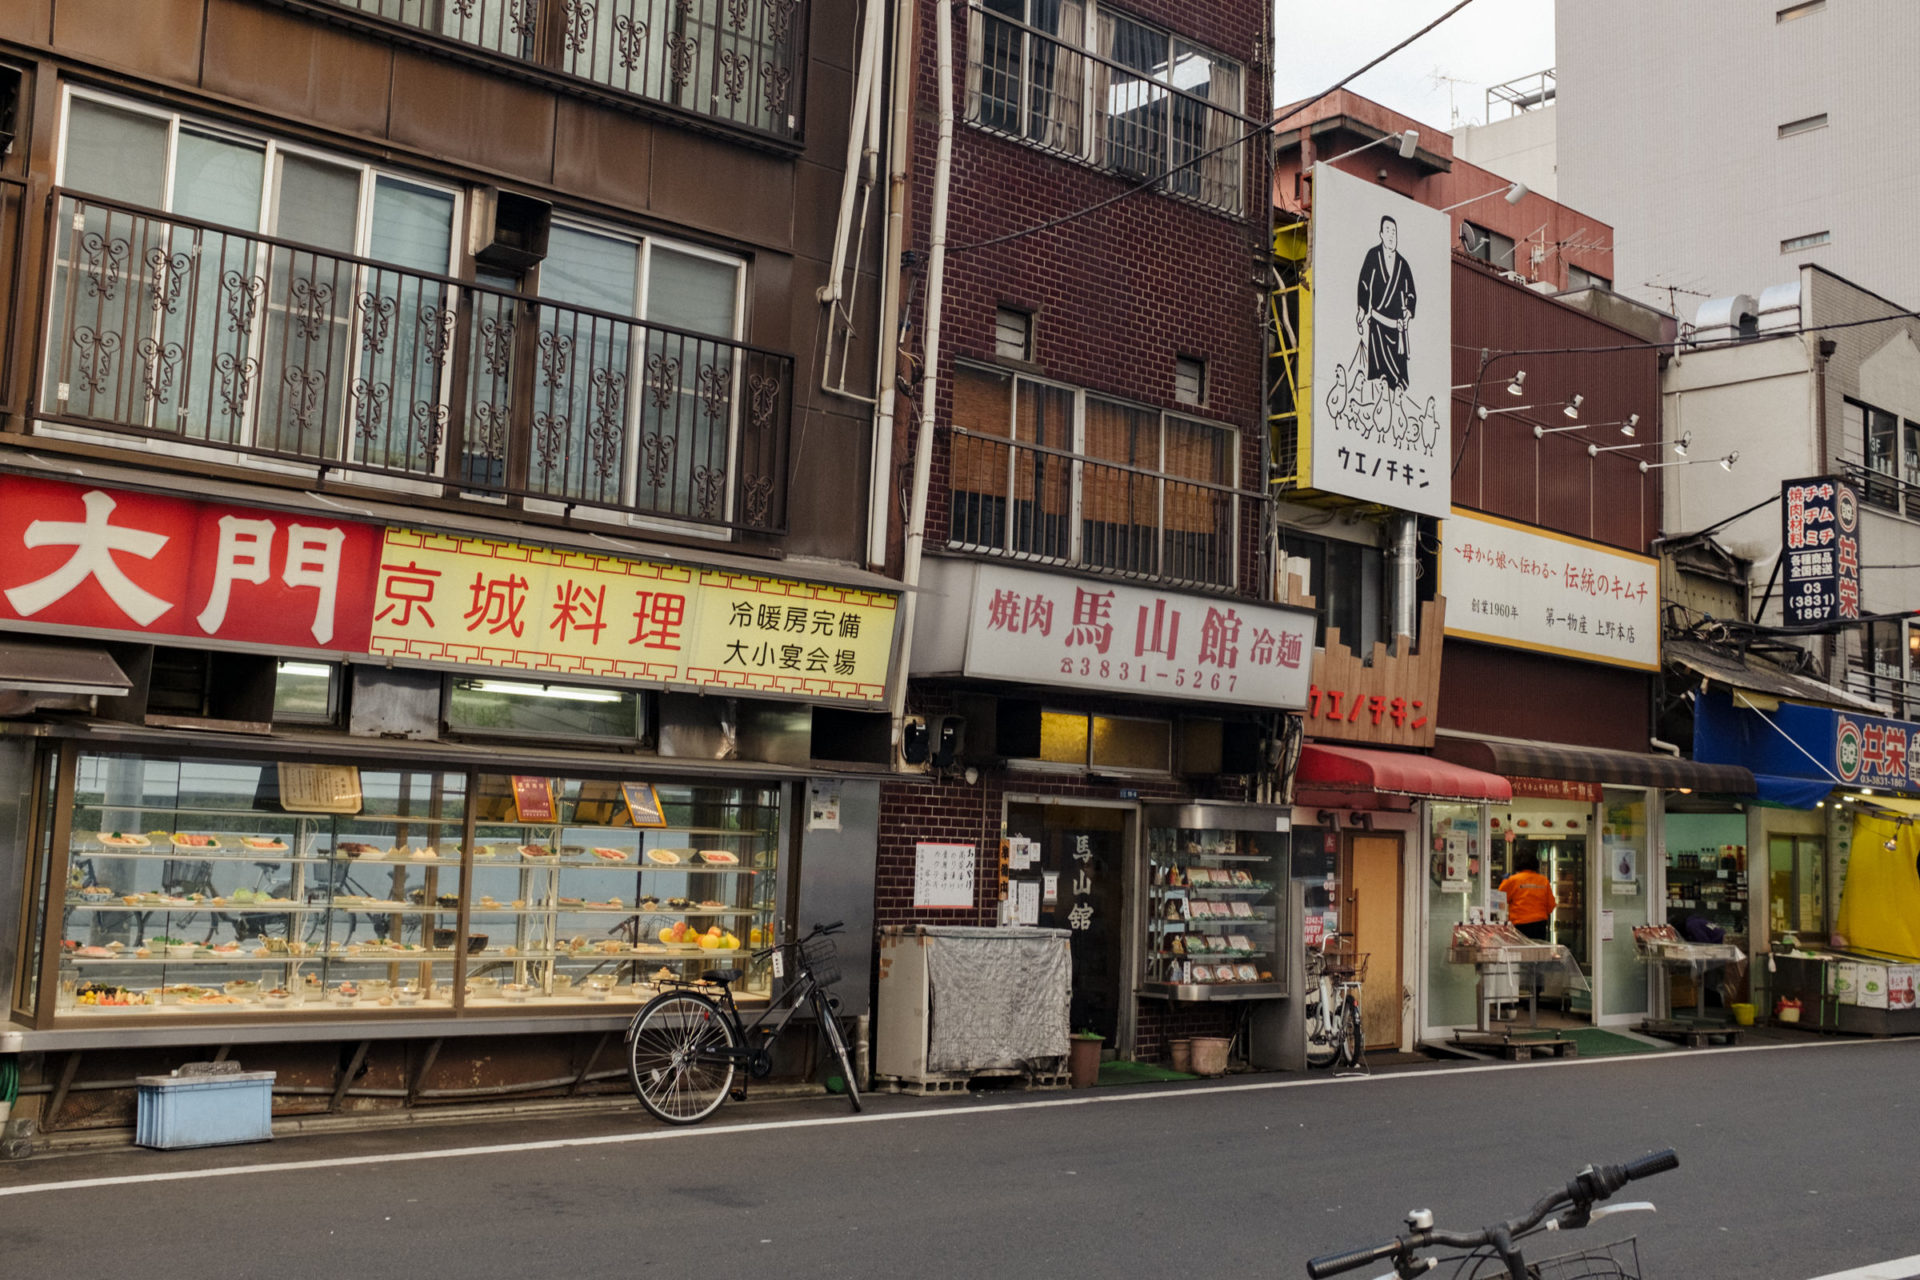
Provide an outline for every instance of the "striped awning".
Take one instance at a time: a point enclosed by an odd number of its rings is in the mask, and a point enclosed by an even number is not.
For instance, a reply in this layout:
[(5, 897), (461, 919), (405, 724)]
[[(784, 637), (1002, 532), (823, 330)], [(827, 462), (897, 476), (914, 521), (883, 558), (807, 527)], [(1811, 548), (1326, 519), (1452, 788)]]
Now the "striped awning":
[(1737, 795), (1753, 795), (1757, 787), (1752, 773), (1743, 766), (1703, 763), (1664, 755), (1562, 745), (1453, 737), (1442, 732), (1436, 741), (1435, 752), (1442, 758), (1472, 768), (1511, 777), (1537, 777)]

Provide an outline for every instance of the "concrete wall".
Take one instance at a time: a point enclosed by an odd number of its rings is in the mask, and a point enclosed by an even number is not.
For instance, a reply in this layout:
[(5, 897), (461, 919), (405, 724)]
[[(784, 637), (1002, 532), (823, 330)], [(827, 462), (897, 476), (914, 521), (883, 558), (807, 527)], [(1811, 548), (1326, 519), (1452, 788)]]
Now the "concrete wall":
[[(1911, 163), (1911, 138), (1920, 122), (1920, 97), (1905, 91), (1920, 42), (1920, 9), (1907, 0), (1832, 0), (1823, 10), (1789, 23), (1775, 20), (1786, 0), (1727, 0), (1712, 4), (1675, 4), (1668, 0), (1557, 0), (1556, 13), (1559, 197), (1612, 223), (1616, 230), (1616, 288), (1651, 301), (1670, 302), (1662, 284), (1720, 296), (1777, 280), (1802, 263), (1818, 263), (1910, 306), (1920, 299), (1920, 259), (1907, 251), (1911, 219), (1902, 213), (1920, 205), (1920, 167)], [(1826, 112), (1828, 127), (1781, 139), (1778, 126)], [(1781, 240), (1829, 230), (1831, 243), (1783, 255)]]
[(1547, 199), (1557, 199), (1557, 111), (1552, 103), (1498, 121), (1462, 127), (1452, 131), (1455, 156), (1512, 181), (1520, 181)]

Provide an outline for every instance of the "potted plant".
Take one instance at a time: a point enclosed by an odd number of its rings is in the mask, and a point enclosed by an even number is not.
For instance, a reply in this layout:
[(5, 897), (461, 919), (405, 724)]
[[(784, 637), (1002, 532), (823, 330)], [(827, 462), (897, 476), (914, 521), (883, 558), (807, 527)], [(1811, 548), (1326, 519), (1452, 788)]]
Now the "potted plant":
[(1069, 1067), (1070, 1087), (1077, 1089), (1090, 1087), (1097, 1084), (1104, 1036), (1091, 1030), (1082, 1030), (1072, 1034), (1070, 1038)]

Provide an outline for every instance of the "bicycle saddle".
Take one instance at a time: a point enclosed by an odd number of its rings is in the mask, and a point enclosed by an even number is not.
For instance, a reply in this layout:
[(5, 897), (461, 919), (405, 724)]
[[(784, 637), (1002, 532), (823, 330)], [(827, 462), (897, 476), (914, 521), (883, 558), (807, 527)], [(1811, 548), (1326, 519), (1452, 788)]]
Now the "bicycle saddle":
[(709, 970), (701, 975), (701, 981), (718, 985), (725, 986), (738, 979), (741, 975), (735, 970), (728, 969), (726, 970)]

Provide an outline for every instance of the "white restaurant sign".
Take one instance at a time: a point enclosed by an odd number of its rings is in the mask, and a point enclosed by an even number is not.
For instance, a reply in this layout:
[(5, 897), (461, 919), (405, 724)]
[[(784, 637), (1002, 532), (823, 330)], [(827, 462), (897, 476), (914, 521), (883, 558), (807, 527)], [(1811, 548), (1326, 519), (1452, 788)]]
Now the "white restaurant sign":
[(1648, 557), (1457, 508), (1442, 522), (1439, 590), (1448, 600), (1446, 636), (1524, 649), (1655, 671), (1660, 663), (1658, 561)]
[(1008, 680), (1084, 691), (1224, 702), (1250, 707), (1301, 708), (1307, 702), (1317, 619), (1308, 611), (983, 564), (974, 570), (970, 600), (965, 603), (965, 650), (961, 673), (970, 677)]
[(1450, 505), (1451, 239), (1450, 218), (1383, 187), (1321, 164), (1314, 167), (1311, 251), (1313, 282), (1309, 484), (1315, 489), (1441, 518)]

